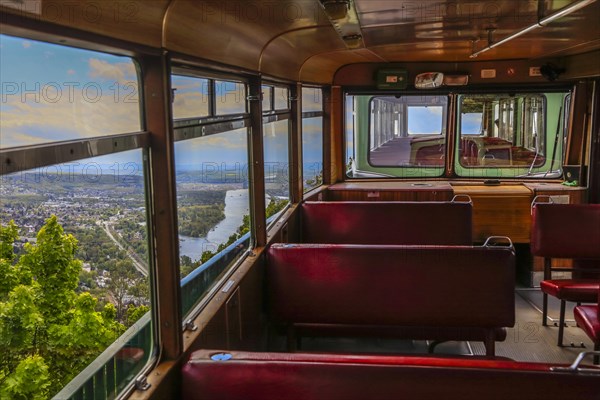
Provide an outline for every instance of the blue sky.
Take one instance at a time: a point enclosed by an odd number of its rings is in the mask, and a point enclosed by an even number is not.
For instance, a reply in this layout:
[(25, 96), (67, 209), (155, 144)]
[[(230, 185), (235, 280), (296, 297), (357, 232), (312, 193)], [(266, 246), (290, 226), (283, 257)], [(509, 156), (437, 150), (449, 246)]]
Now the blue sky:
[(442, 119), (443, 111), (443, 106), (438, 106), (420, 107), (408, 106), (408, 134), (441, 134), (443, 121)]
[(461, 134), (465, 135), (466, 134), (472, 134), (477, 135), (481, 134), (481, 125), (482, 113), (462, 113), (461, 116)]

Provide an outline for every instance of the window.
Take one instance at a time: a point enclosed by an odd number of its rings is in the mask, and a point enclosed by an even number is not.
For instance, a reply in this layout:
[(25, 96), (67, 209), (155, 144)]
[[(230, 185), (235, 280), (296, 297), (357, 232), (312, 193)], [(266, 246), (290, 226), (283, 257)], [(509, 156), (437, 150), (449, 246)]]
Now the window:
[[(443, 113), (443, 106), (420, 106), (408, 106), (407, 110), (408, 116), (407, 115), (408, 128), (407, 126), (408, 135), (441, 135), (443, 128), (442, 124), (443, 120), (441, 117)], [(395, 136), (398, 136), (399, 131), (398, 120), (396, 119), (391, 130), (393, 130)], [(400, 113), (399, 107), (397, 107), (392, 111), (396, 114)]]
[[(265, 185), (265, 190), (267, 209), (267, 219), (275, 214), (288, 204), (290, 196), (289, 175), (289, 153), (288, 149), (289, 139), (289, 122), (285, 120), (264, 124), (263, 129), (264, 163)], [(278, 210), (274, 212), (271, 210)]]
[(274, 105), (276, 110), (290, 109), (289, 108), (289, 92), (287, 88), (279, 87), (275, 87), (274, 90)]
[(456, 173), (463, 176), (510, 177), (556, 177), (560, 170), (562, 140), (554, 140), (554, 134), (562, 135), (564, 130), (559, 120), (560, 110), (568, 93), (520, 94), (498, 93), (500, 94), (476, 94), (459, 96), (458, 119), (459, 129)]
[(267, 111), (271, 111), (273, 109), (272, 100), (273, 87), (271, 86), (267, 86), (263, 85), (262, 88), (262, 110), (263, 112)]
[(302, 122), (302, 143), (304, 192), (319, 186), (323, 183), (323, 117), (316, 117), (314, 118), (305, 118)]
[(320, 88), (302, 87), (302, 112), (322, 112), (323, 108), (322, 96), (322, 92)]
[[(193, 87), (194, 96), (187, 96), (187, 92), (176, 90), (174, 99), (175, 161), (181, 282), (182, 288), (182, 315), (187, 318), (240, 258), (250, 244), (248, 172), (248, 131), (246, 127), (234, 129), (228, 119), (235, 122), (235, 126), (244, 126), (244, 122), (239, 120), (239, 114), (246, 111), (245, 99), (246, 85), (237, 82), (171, 75), (175, 87)], [(215, 104), (216, 114), (222, 114), (224, 124), (214, 125), (209, 107), (204, 104)], [(196, 116), (196, 121), (181, 121), (176, 118), (182, 115)], [(205, 126), (212, 126), (209, 135), (205, 130)], [(184, 93), (183, 104), (177, 97)], [(182, 107), (187, 102), (188, 107)]]
[(322, 90), (319, 88), (302, 88), (302, 109), (303, 113), (302, 126), (302, 143), (303, 165), (303, 190), (306, 192), (323, 184), (323, 117)]
[[(408, 95), (398, 96), (371, 96), (359, 95), (346, 97), (347, 120), (346, 124), (347, 142), (352, 144), (354, 151), (350, 171), (351, 177), (369, 177), (384, 176), (407, 177), (441, 176), (444, 172), (446, 141), (446, 119), (447, 97), (441, 96)], [(352, 116), (348, 110), (354, 110)]]
[(443, 168), (445, 153), (445, 114), (446, 98), (435, 96), (402, 96), (397, 98), (390, 96), (381, 96), (370, 99), (370, 139), (369, 164), (374, 167), (390, 167), (394, 166), (415, 167), (438, 167)]
[(32, 40), (0, 35), (2, 54), (0, 61), (1, 78), (0, 123), (2, 127), (0, 148), (32, 145), (140, 131), (139, 97), (136, 66), (130, 58), (123, 57), (40, 42)]
[(216, 115), (237, 114), (246, 113), (246, 88), (244, 84), (238, 82), (224, 81), (217, 80), (215, 83), (215, 109)]
[(176, 119), (196, 118), (203, 117), (210, 115), (209, 111), (210, 107), (209, 100), (210, 80), (194, 77), (177, 75), (173, 75), (171, 80), (173, 95), (173, 118)]
[(354, 173), (356, 167), (355, 162), (354, 133), (354, 114), (355, 116), (353, 97), (351, 96), (345, 96), (345, 126), (346, 166), (345, 170), (348, 177), (352, 177)]
[[(84, 374), (79, 378), (85, 385), (113, 397), (139, 373), (153, 356), (155, 348), (150, 314), (149, 249), (144, 167), (145, 151), (135, 138), (141, 138), (137, 71), (132, 59), (1, 35), (2, 54), (1, 145), (6, 152), (23, 152), (24, 165), (12, 165), (14, 173), (2, 172), (0, 188), (0, 228), (3, 252), (0, 256), (0, 343), (2, 380), (13, 379), (24, 367), (36, 378), (35, 385), (27, 380), (10, 387), (0, 384), (0, 397), (45, 398), (57, 395), (62, 398), (77, 397), (84, 389), (63, 387), (93, 362), (98, 366), (98, 375), (113, 374), (112, 385)], [(70, 140), (71, 152), (59, 147), (64, 140)], [(92, 152), (100, 156), (87, 159)], [(29, 149), (25, 146), (47, 144)]]

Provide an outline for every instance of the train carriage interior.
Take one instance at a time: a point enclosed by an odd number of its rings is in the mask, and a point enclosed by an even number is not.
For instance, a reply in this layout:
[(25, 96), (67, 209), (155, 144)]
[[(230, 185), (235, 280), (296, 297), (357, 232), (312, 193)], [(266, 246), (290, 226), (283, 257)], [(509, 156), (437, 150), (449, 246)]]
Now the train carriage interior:
[(600, 399), (600, 2), (595, 0), (283, 0), (106, 0), (1, 0), (0, 9), (0, 399), (329, 399), (447, 398)]

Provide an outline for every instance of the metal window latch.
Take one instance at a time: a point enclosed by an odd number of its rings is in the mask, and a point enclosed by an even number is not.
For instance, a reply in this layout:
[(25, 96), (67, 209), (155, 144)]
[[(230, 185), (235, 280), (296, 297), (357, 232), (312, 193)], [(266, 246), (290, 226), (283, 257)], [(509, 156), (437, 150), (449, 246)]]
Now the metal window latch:
[(135, 386), (136, 390), (144, 391), (148, 390), (151, 386), (152, 385), (147, 382), (147, 377), (143, 375), (141, 376), (135, 380)]
[(198, 329), (198, 326), (194, 323), (192, 319), (190, 319), (186, 321), (184, 325), (184, 330), (195, 331)]
[(247, 97), (247, 101), (262, 101), (262, 94), (258, 95), (248, 95)]

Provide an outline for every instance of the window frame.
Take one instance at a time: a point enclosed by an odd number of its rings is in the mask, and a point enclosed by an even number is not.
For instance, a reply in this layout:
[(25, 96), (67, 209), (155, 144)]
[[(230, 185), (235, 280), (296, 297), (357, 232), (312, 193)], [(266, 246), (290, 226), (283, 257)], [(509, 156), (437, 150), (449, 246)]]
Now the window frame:
[[(374, 138), (373, 125), (373, 115), (371, 108), (374, 100), (383, 97), (396, 97), (392, 94), (384, 93), (380, 93), (372, 95), (368, 102), (368, 119), (369, 133), (367, 136), (368, 143), (367, 147), (368, 149), (366, 160), (369, 167), (374, 169), (381, 168), (385, 169), (396, 168), (401, 170), (416, 169), (419, 171), (426, 171), (439, 172), (439, 175), (418, 175), (412, 176), (421, 178), (440, 177), (445, 176), (445, 160), (443, 166), (421, 165), (386, 165), (374, 164), (371, 157), (373, 151), (381, 146), (373, 147), (372, 138)], [(412, 92), (401, 95), (401, 97), (434, 97), (444, 99), (445, 104), (437, 105), (432, 105), (432, 107), (442, 107), (441, 123), (440, 126), (442, 131), (438, 134), (429, 134), (425, 133), (413, 134), (408, 134), (408, 119), (409, 115), (408, 110), (409, 107), (426, 107), (422, 105), (412, 105), (407, 102), (399, 114), (403, 115), (406, 114), (406, 137), (413, 137), (417, 138), (429, 135), (434, 136), (440, 136), (443, 141), (444, 150), (443, 155), (444, 161), (447, 154), (447, 149), (449, 141), (448, 129), (447, 128), (450, 121), (448, 117), (448, 107), (451, 100), (449, 94), (441, 93), (425, 94)], [(390, 178), (407, 178), (398, 176), (390, 176)], [(354, 96), (360, 96), (364, 94), (356, 94)], [(373, 173), (378, 174), (378, 172), (373, 171)], [(444, 134), (444, 126), (446, 128)], [(356, 136), (353, 140), (356, 141)], [(354, 128), (356, 129), (356, 123)]]

